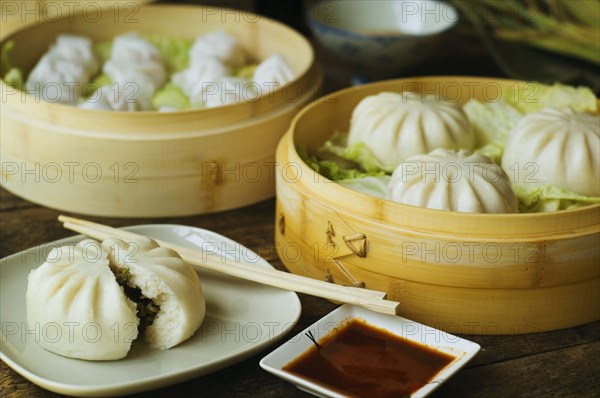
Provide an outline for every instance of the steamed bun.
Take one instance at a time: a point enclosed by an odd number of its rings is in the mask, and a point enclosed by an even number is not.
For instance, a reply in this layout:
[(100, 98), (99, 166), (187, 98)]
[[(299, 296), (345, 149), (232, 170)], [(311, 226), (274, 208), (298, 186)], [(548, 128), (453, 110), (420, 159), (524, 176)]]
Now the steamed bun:
[[(198, 276), (191, 266), (187, 263), (173, 250), (161, 247), (154, 241), (150, 239), (138, 240), (127, 242), (117, 239), (107, 239), (101, 243), (109, 252), (109, 259), (114, 271), (121, 279), (125, 279), (127, 284), (140, 290), (142, 296), (152, 301), (157, 311), (150, 324), (145, 324), (144, 340), (152, 348), (167, 349), (179, 344), (193, 335), (200, 326), (204, 318), (206, 310), (204, 297)], [(147, 320), (143, 318), (142, 323)]]
[(67, 357), (90, 360), (115, 360), (126, 356), (133, 341), (141, 335), (151, 348), (168, 349), (191, 337), (201, 325), (206, 312), (205, 301), (199, 278), (193, 268), (171, 249), (161, 247), (153, 240), (146, 238), (130, 242), (114, 239), (107, 239), (101, 243), (87, 239), (74, 246), (65, 246), (53, 249), (46, 262), (29, 274), (26, 296), (27, 317), (30, 329), (49, 330), (40, 339), (41, 346), (50, 351)]
[(26, 295), (27, 321), (30, 329), (46, 330), (38, 341), (46, 350), (68, 357), (90, 360), (113, 360), (125, 357), (138, 333), (138, 319), (136, 315), (136, 305), (124, 295), (109, 267), (108, 253), (94, 240), (83, 240), (75, 246), (62, 246), (51, 251), (46, 262), (29, 274)]
[(517, 197), (513, 191), (508, 177), (500, 167), (483, 155), (473, 154), (463, 150), (456, 151), (437, 149), (426, 155), (416, 155), (405, 160), (394, 171), (388, 186), (391, 200), (400, 203), (434, 209), (462, 212), (487, 213), (513, 213), (518, 211)]
[(476, 143), (475, 134), (465, 114), (459, 105), (442, 100), (437, 96), (406, 92), (400, 93), (385, 92), (363, 98), (353, 111), (348, 139), (348, 145), (362, 142), (381, 164), (392, 169), (411, 156), (428, 153), (436, 148), (473, 150)]
[(539, 186), (556, 186), (583, 195), (595, 197), (600, 196), (600, 118), (595, 115), (575, 112), (569, 108), (561, 110), (549, 108), (523, 116), (509, 134), (502, 160), (502, 166), (513, 180), (513, 184), (525, 188)]

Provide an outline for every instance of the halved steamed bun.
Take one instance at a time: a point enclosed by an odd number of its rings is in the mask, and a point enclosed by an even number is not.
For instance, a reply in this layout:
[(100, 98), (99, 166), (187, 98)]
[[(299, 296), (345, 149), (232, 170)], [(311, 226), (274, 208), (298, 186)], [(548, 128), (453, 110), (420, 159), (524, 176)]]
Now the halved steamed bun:
[(29, 274), (26, 296), (27, 319), (30, 329), (45, 330), (38, 342), (47, 350), (67, 357), (91, 360), (113, 360), (125, 357), (138, 333), (138, 319), (136, 315), (136, 305), (125, 296), (109, 267), (108, 253), (100, 248), (99, 244), (92, 240), (83, 240), (75, 246), (62, 246), (51, 251), (46, 262)]
[(101, 243), (86, 239), (75, 246), (64, 246), (52, 250), (46, 262), (29, 274), (26, 296), (27, 316), (29, 327), (49, 331), (41, 334), (40, 344), (47, 350), (67, 357), (90, 360), (115, 360), (126, 356), (133, 341), (141, 335), (151, 348), (165, 349), (173, 347), (192, 336), (200, 326), (205, 316), (205, 301), (199, 279), (193, 268), (171, 249), (160, 247), (155, 241), (148, 239), (127, 242), (117, 239), (108, 239)]
[(513, 184), (521, 187), (556, 186), (582, 195), (594, 197), (600, 196), (600, 117), (585, 113), (576, 113), (569, 108), (561, 110), (549, 108), (523, 116), (509, 134), (502, 160), (502, 166), (513, 180)]
[(136, 289), (144, 300), (138, 300), (138, 311), (144, 330), (144, 340), (151, 348), (168, 349), (191, 337), (200, 326), (205, 316), (205, 301), (198, 276), (191, 266), (187, 263), (173, 250), (159, 246), (155, 241), (149, 239), (127, 242), (117, 239), (107, 239), (101, 243), (109, 252), (110, 264), (119, 280), (126, 285), (125, 291)]
[(355, 108), (352, 115), (348, 140), (349, 145), (362, 142), (385, 167), (394, 168), (411, 156), (428, 153), (436, 148), (473, 150), (476, 143), (476, 136), (465, 114), (459, 105), (442, 100), (438, 96), (407, 92), (400, 93), (384, 92), (363, 99)]
[(513, 213), (518, 211), (518, 205), (517, 198), (511, 187), (509, 179), (502, 169), (488, 158), (482, 155), (472, 154), (464, 150), (455, 151), (441, 149), (437, 149), (426, 155), (416, 155), (405, 160), (394, 171), (388, 186), (391, 200), (400, 203), (434, 209), (462, 212), (487, 213)]

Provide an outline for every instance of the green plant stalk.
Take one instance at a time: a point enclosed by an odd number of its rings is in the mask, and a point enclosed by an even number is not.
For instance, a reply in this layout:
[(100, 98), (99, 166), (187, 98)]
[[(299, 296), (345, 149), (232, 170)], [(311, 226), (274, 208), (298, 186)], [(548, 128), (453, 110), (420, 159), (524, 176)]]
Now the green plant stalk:
[[(518, 0), (482, 0), (478, 2), (454, 2), (475, 25), (483, 23), (490, 25), (495, 36), (502, 39), (524, 42), (533, 46), (558, 53), (583, 59), (598, 64), (600, 63), (600, 30), (586, 25), (564, 21), (560, 21), (542, 12), (534, 0), (528, 0), (527, 7)], [(546, 5), (551, 9), (561, 9), (561, 14), (565, 14), (564, 4), (573, 5), (568, 1), (562, 1), (556, 0), (551, 4), (546, 0)], [(484, 18), (485, 12), (489, 15), (497, 15), (501, 13), (499, 18), (489, 19)], [(474, 10), (473, 6), (479, 6), (479, 13)], [(593, 3), (600, 5), (600, 1), (594, 0)], [(590, 6), (592, 2), (588, 1), (586, 7)], [(589, 15), (594, 16), (593, 11)], [(506, 14), (503, 18), (502, 13)]]
[(522, 41), (533, 46), (565, 55), (577, 57), (586, 60), (595, 64), (600, 65), (600, 51), (598, 46), (591, 47), (589, 42), (581, 43), (565, 38), (548, 36), (534, 31), (519, 31), (497, 30), (496, 35), (500, 38), (505, 40)]
[(562, 6), (566, 8), (569, 14), (580, 23), (597, 30), (600, 29), (600, 0), (580, 0), (578, 1), (565, 1), (561, 2)]

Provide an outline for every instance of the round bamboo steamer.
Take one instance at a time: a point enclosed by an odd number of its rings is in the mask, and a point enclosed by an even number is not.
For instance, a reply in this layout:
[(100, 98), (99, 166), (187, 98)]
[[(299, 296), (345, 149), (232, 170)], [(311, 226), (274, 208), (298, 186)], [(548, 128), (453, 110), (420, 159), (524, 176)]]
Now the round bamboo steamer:
[(462, 104), (472, 97), (482, 101), (495, 101), (504, 90), (530, 90), (534, 86), (518, 81), (465, 77), (429, 77), (386, 81), (352, 88), (335, 93), (309, 105), (297, 115), (276, 149), (276, 248), (281, 259), (291, 272), (344, 285), (364, 285), (368, 288), (388, 292), (389, 299), (400, 301), (401, 315), (447, 332), (465, 334), (522, 334), (570, 327), (600, 319), (600, 204), (573, 210), (534, 214), (475, 214), (443, 211), (414, 207), (379, 199), (348, 189), (317, 174), (302, 161), (296, 150), (298, 144), (314, 151), (335, 131), (348, 131), (352, 110), (363, 97), (385, 91), (415, 91), (433, 93)]
[[(87, 36), (96, 41), (109, 40), (118, 35), (134, 31), (140, 34), (162, 34), (166, 36), (193, 39), (202, 34), (220, 29), (235, 36), (254, 61), (262, 60), (275, 53), (282, 54), (291, 66), (297, 77), (285, 86), (276, 88), (254, 100), (225, 106), (177, 113), (176, 123), (169, 126), (170, 131), (185, 131), (226, 126), (264, 113), (293, 102), (312, 89), (319, 73), (315, 64), (313, 49), (306, 39), (292, 29), (280, 23), (252, 13), (212, 7), (169, 5), (156, 5), (139, 7), (133, 15), (126, 15), (119, 9), (110, 8), (99, 14), (92, 20), (87, 15), (66, 16), (56, 21), (37, 23), (3, 38), (2, 45), (12, 39), (15, 43), (10, 59), (26, 72), (30, 71), (59, 34), (67, 32)], [(159, 112), (97, 112), (93, 113), (66, 105), (41, 101), (34, 96), (24, 95), (0, 81), (3, 98), (3, 107), (22, 116), (42, 122), (55, 123), (65, 127), (101, 131), (106, 131), (106, 124), (114, 126), (121, 132), (164, 132), (164, 123), (169, 121)]]
[(8, 190), (30, 201), (61, 210), (84, 214), (121, 217), (157, 217), (190, 215), (232, 209), (261, 201), (274, 195), (274, 149), (295, 114), (301, 107), (317, 97), (321, 82), (321, 73), (315, 63), (311, 46), (302, 36), (281, 24), (249, 13), (206, 7), (153, 5), (139, 8), (135, 25), (115, 20), (117, 13), (109, 8), (98, 22), (90, 24), (81, 17), (66, 18), (54, 23), (40, 23), (15, 32), (3, 41), (15, 40), (14, 63), (28, 72), (58, 34), (68, 32), (86, 35), (96, 40), (108, 39), (125, 32), (154, 33), (191, 38), (218, 28), (234, 34), (254, 58), (259, 61), (274, 53), (282, 53), (299, 77), (289, 84), (253, 101), (213, 108), (166, 113), (154, 112), (113, 112), (85, 110), (70, 106), (46, 102), (19, 92), (0, 81), (0, 92), (2, 96), (0, 148), (2, 159), (2, 185)]
[(143, 5), (151, 2), (155, 0), (82, 0), (77, 1), (65, 0), (0, 0), (0, 40), (11, 33), (29, 25), (46, 21), (52, 22), (57, 20), (66, 15), (76, 15), (84, 12), (95, 17), (95, 13), (102, 12), (111, 8), (120, 7), (122, 13), (134, 13)]

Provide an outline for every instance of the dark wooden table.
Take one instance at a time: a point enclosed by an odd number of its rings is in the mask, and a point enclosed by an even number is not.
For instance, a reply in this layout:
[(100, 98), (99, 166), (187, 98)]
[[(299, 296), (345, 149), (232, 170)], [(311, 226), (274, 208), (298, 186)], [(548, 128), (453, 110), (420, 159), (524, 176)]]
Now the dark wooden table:
[[(481, 345), (482, 350), (468, 365), (433, 394), (434, 397), (595, 397), (600, 396), (600, 321), (564, 330), (537, 334), (506, 336), (463, 336)], [(276, 346), (238, 364), (209, 375), (163, 389), (140, 394), (147, 397), (179, 396), (232, 397), (309, 397), (305, 393), (261, 369), (257, 362)], [(90, 218), (95, 221), (115, 226), (155, 223), (171, 223), (202, 227), (229, 237), (260, 253), (272, 253), (265, 258), (278, 269), (284, 269), (273, 248), (274, 218), (274, 200), (269, 200), (246, 208), (215, 214), (181, 218), (157, 219), (128, 219)], [(4, 257), (20, 250), (72, 235), (56, 221), (59, 212), (32, 204), (0, 189), (0, 257)], [(476, 38), (460, 31), (449, 37), (443, 47), (431, 60), (409, 71), (404, 71), (403, 75), (473, 75), (502, 76)], [(54, 397), (58, 395), (39, 388), (16, 373), (4, 363), (0, 361), (0, 397)], [(299, 322), (288, 336), (293, 335), (333, 310), (336, 306), (322, 299), (301, 295), (302, 313)], [(343, 75), (336, 65), (327, 68), (326, 92), (344, 85), (338, 78)]]
[[(482, 351), (463, 369), (432, 395), (438, 397), (597, 397), (600, 393), (600, 321), (564, 330), (537, 334), (510, 336), (463, 336), (481, 345)], [(262, 370), (258, 365), (259, 359), (276, 347), (271, 347), (251, 358), (221, 371), (177, 385), (143, 394), (148, 397), (180, 396), (231, 397), (302, 397), (309, 396), (293, 386)], [(171, 223), (202, 227), (227, 236), (260, 253), (273, 253), (274, 211), (274, 200), (269, 200), (247, 208), (209, 215), (167, 219), (128, 219), (90, 218), (103, 223), (116, 226), (155, 223)], [(37, 206), (16, 197), (2, 189), (0, 193), (0, 226), (1, 258), (16, 251), (72, 235), (57, 222), (58, 211)], [(22, 377), (2, 362), (0, 366), (0, 397), (54, 397), (58, 395), (39, 388)], [(302, 311), (301, 319), (289, 336), (293, 335), (334, 309), (334, 305), (322, 299), (301, 295)], [(278, 269), (284, 269), (281, 262), (274, 254), (266, 259)]]

